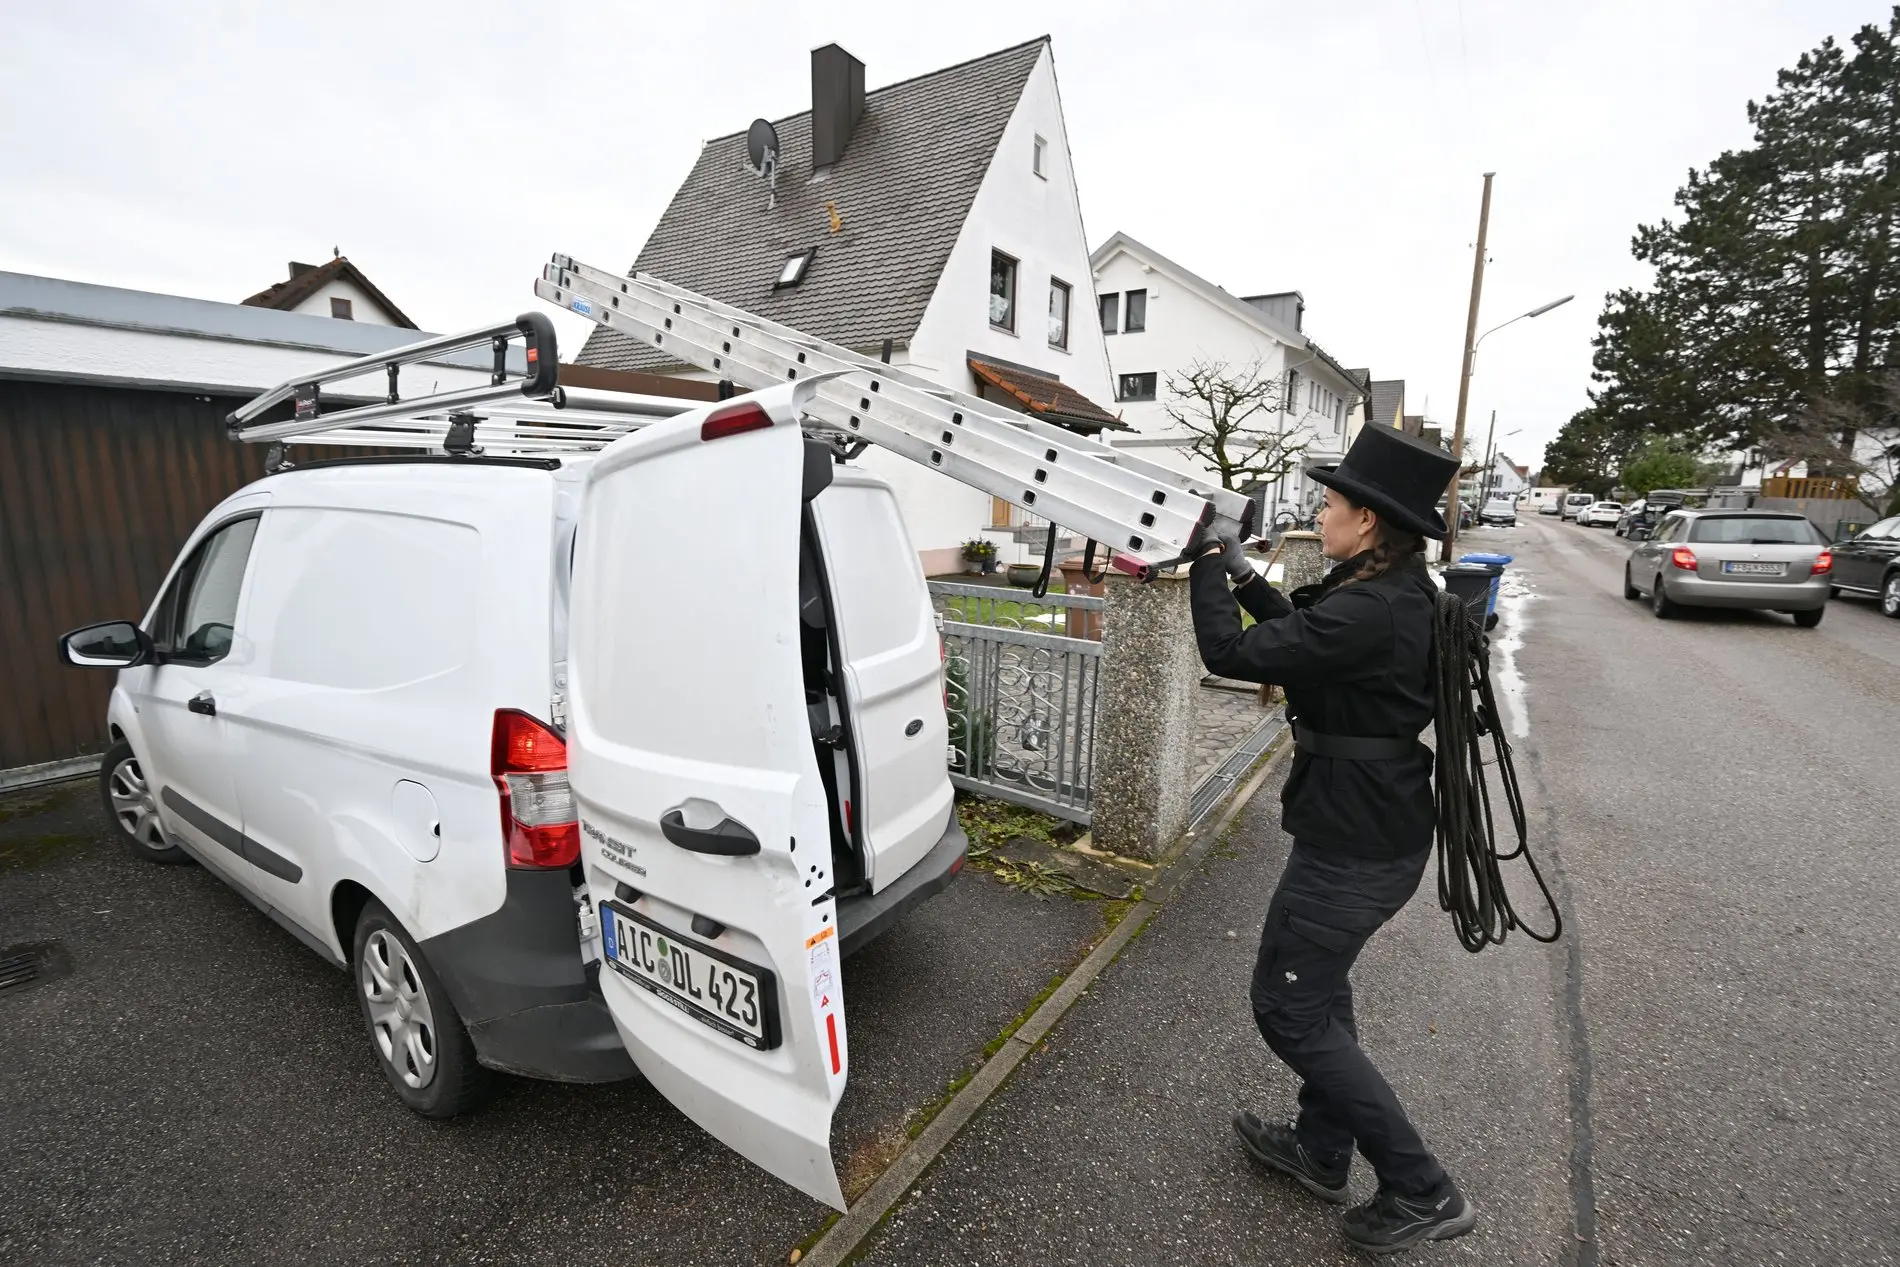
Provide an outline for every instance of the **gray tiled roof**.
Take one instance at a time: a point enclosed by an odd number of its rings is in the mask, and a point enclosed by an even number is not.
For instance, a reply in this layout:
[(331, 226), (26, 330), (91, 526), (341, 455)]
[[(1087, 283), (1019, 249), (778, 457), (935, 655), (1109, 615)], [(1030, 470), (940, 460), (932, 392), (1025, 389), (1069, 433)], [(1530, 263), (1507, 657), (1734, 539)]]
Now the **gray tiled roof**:
[(1375, 380), (1370, 383), (1369, 391), (1371, 400), (1368, 419), (1380, 425), (1392, 426), (1395, 419), (1401, 417), (1404, 403), (1404, 380)]
[[(768, 188), (746, 168), (744, 132), (709, 141), (635, 261), (633, 272), (646, 272), (826, 340), (868, 350), (889, 337), (902, 346), (915, 332), (1029, 75), (1046, 42), (1045, 38), (867, 93), (863, 112), (843, 156), (820, 180), (812, 180), (810, 111), (775, 122), (781, 146), (776, 208), (767, 210)], [(623, 369), (654, 369), (674, 362), (615, 331), (594, 329), (577, 360), (584, 365)], [(786, 256), (813, 245), (818, 249), (801, 284), (778, 291), (772, 287)], [(834, 234), (828, 204), (835, 206), (842, 227)]]

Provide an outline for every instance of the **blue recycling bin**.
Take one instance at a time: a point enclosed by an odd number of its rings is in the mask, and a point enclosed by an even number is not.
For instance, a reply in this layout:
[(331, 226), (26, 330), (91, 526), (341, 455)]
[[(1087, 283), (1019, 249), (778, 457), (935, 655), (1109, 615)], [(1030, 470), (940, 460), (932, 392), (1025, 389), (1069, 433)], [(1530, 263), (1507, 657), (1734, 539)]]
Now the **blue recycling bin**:
[(1504, 568), (1514, 560), (1514, 556), (1494, 553), (1468, 553), (1460, 556), (1459, 563), (1484, 566), (1492, 569), (1492, 576), (1486, 610), (1487, 617), (1495, 614), (1501, 583), (1501, 578)]

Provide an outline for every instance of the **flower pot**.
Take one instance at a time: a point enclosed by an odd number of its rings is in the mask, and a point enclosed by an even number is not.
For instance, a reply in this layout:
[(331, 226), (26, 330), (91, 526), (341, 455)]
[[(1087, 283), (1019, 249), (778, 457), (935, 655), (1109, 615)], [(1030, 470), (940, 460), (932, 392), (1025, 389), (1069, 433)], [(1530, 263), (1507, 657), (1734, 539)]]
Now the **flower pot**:
[(1034, 586), (1041, 574), (1041, 564), (1010, 564), (1007, 570), (1008, 581), (1013, 586), (1028, 588)]

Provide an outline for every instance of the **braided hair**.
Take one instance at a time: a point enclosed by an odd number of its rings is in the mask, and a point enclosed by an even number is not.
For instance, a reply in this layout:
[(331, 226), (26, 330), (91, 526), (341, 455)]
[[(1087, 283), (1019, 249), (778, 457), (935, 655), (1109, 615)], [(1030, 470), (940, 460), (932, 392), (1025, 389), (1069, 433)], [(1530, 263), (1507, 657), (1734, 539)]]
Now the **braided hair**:
[(1426, 546), (1425, 539), (1419, 534), (1394, 527), (1381, 519), (1378, 524), (1375, 544), (1365, 560), (1347, 583), (1365, 581), (1384, 574), (1394, 568), (1411, 565), (1424, 553)]

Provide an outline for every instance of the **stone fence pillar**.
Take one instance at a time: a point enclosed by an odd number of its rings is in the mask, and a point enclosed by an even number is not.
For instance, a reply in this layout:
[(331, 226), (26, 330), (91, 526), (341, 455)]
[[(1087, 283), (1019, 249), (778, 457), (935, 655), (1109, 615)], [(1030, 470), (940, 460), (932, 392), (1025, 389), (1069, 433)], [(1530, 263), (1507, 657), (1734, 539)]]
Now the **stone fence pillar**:
[(1326, 565), (1321, 552), (1321, 537), (1319, 533), (1307, 531), (1291, 531), (1284, 534), (1280, 549), (1280, 560), (1284, 569), (1284, 590), (1289, 593), (1297, 587), (1320, 582), (1325, 575)]
[(1156, 859), (1187, 827), (1192, 791), (1194, 705), (1203, 670), (1194, 636), (1185, 572), (1142, 584), (1117, 572), (1107, 579), (1093, 754), (1092, 835), (1097, 848), (1142, 859)]

